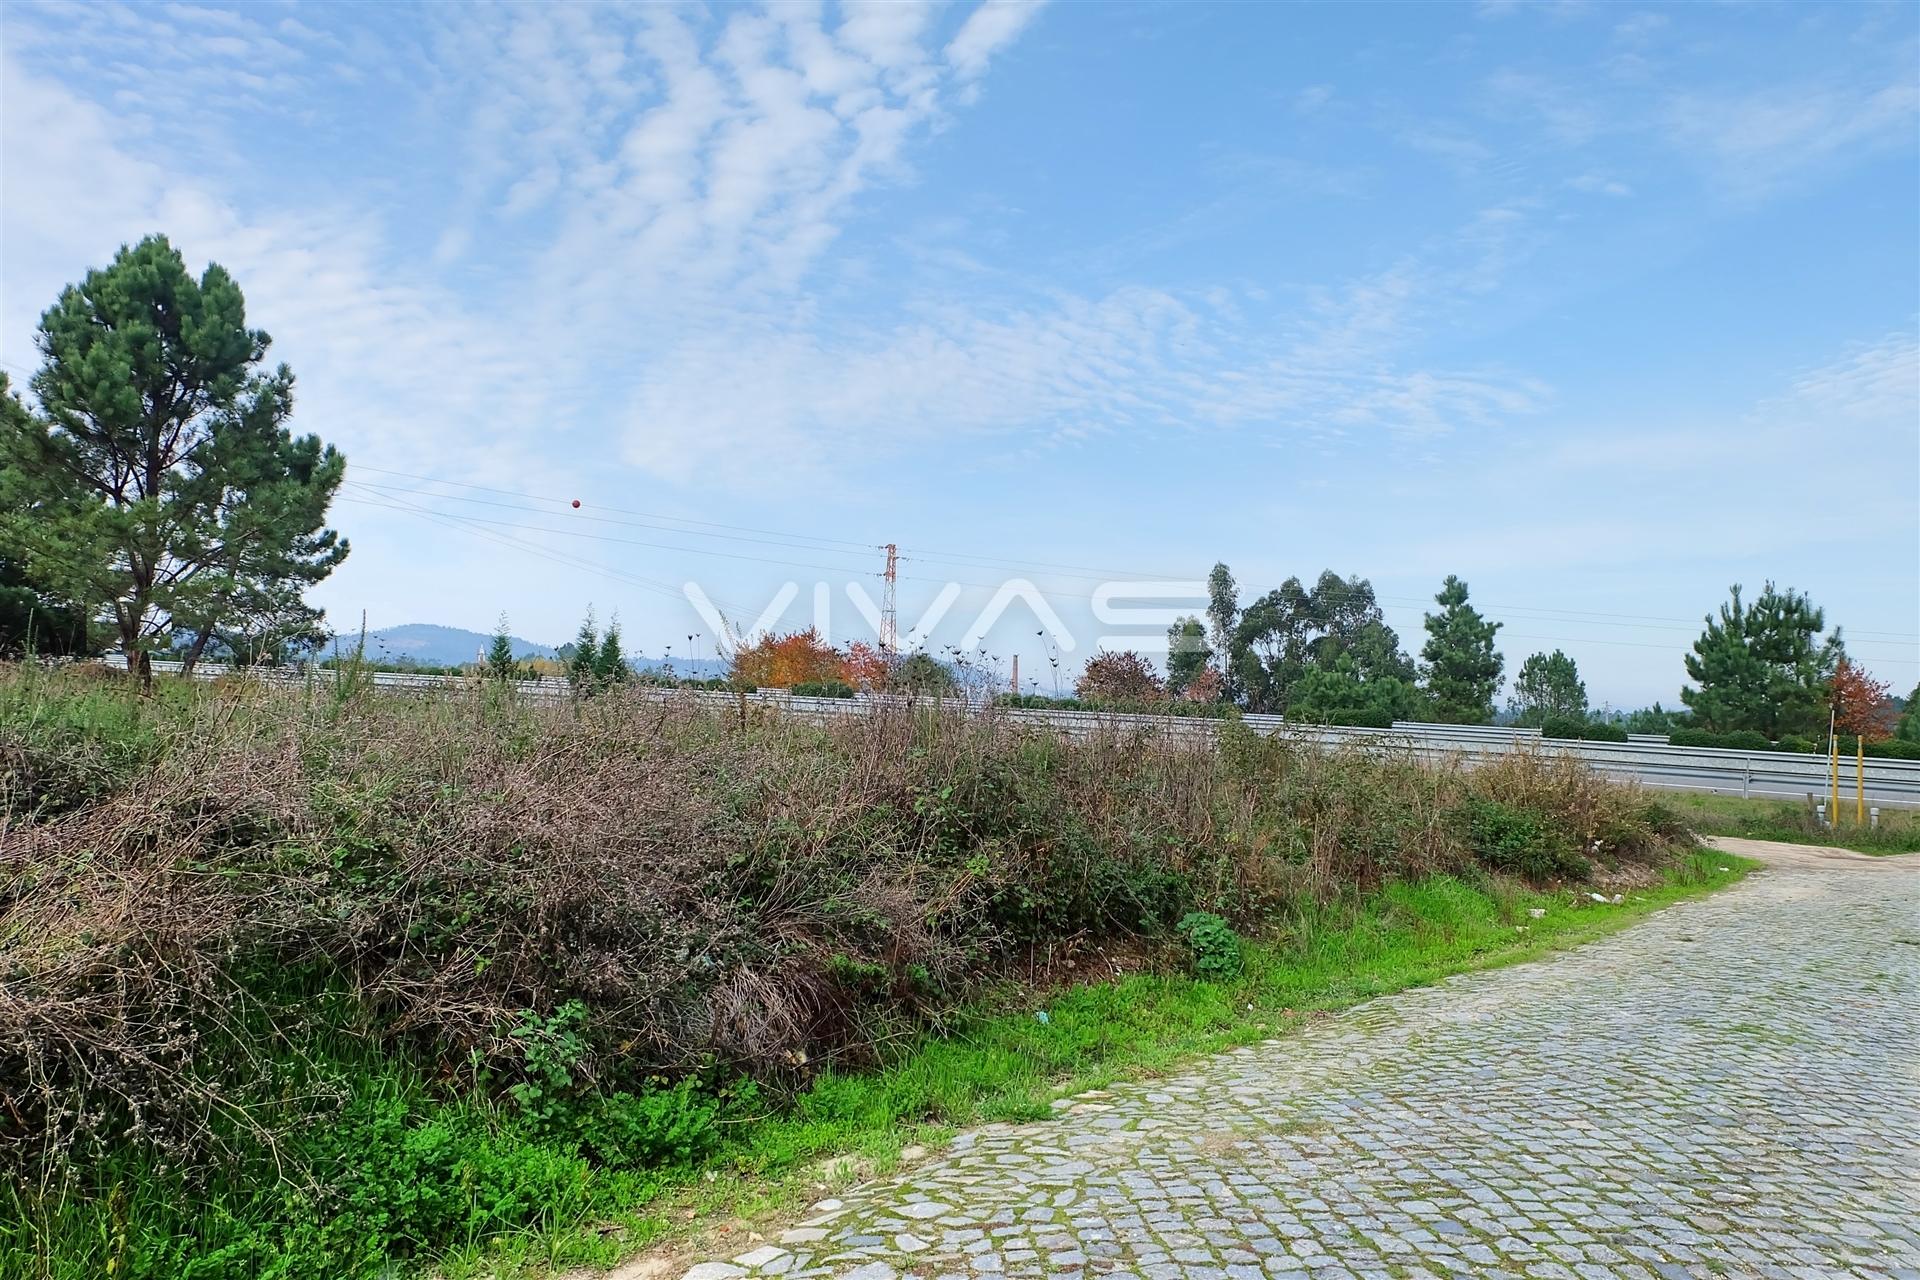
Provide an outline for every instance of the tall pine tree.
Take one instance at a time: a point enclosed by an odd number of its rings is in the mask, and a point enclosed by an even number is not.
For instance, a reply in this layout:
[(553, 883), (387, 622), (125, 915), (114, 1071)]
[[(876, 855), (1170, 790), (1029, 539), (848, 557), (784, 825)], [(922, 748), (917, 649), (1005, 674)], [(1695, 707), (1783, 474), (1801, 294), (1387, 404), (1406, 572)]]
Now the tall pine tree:
[(600, 654), (600, 643), (593, 609), (591, 605), (567, 656), (568, 677), (576, 690), (589, 691), (596, 682), (596, 669)]
[(619, 623), (617, 613), (610, 621), (594, 660), (594, 678), (602, 686), (626, 682), (631, 673), (622, 648)]
[(1494, 646), (1494, 637), (1501, 624), (1488, 621), (1468, 604), (1468, 584), (1449, 574), (1435, 600), (1441, 607), (1440, 613), (1424, 615), (1428, 639), (1422, 650), (1428, 713), (1441, 723), (1481, 724), (1491, 722), (1495, 697), (1500, 687), (1504, 663)]
[(1550, 718), (1563, 717), (1584, 720), (1588, 712), (1587, 693), (1574, 660), (1557, 648), (1552, 654), (1535, 653), (1525, 660), (1515, 678), (1513, 693), (1509, 706), (1516, 724), (1539, 728)]
[(508, 616), (502, 611), (492, 639), (487, 658), (487, 670), (490, 677), (502, 681), (508, 681), (517, 678), (518, 666), (514, 658)]
[(287, 428), (295, 381), (286, 366), (265, 367), (269, 335), (247, 327), (242, 291), (222, 267), (212, 264), (196, 281), (170, 243), (156, 235), (118, 253), (112, 264), (68, 288), (40, 320), (38, 344), (45, 361), (31, 381), (39, 413), (7, 412), (0, 433), (0, 551), (24, 564), (59, 597), (96, 604), (107, 614), (128, 664), (146, 674), (151, 650), (178, 639), (190, 664), (236, 611), (275, 607), (329, 574), (347, 554), (347, 543), (325, 525), (327, 508), (344, 476), (345, 458), (313, 436), (294, 437)]
[(1823, 640), (1824, 615), (1803, 592), (1778, 590), (1770, 580), (1751, 605), (1743, 603), (1740, 585), (1731, 586), (1730, 602), (1705, 619), (1705, 629), (1684, 661), (1691, 684), (1680, 695), (1702, 728), (1720, 731), (1752, 729), (1775, 739), (1788, 734), (1823, 734), (1827, 726), (1828, 685), (1845, 651), (1838, 628)]

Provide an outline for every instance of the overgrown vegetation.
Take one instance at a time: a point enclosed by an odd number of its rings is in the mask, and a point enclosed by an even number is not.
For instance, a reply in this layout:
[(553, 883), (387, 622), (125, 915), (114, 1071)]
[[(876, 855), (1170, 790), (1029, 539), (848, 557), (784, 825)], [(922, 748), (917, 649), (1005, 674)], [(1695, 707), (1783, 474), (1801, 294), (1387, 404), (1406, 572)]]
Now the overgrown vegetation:
[(1837, 847), (1875, 854), (1920, 852), (1920, 811), (1881, 806), (1877, 828), (1860, 821), (1850, 779), (1843, 782), (1838, 826), (1823, 826), (1811, 801), (1752, 798), (1701, 794), (1675, 794), (1670, 803), (1691, 827), (1704, 834)]
[[(1516, 755), (1470, 773), (1383, 753), (1322, 754), (1224, 723), (1217, 751), (1115, 729), (1072, 743), (995, 718), (894, 707), (815, 726), (760, 708), (651, 703), (617, 687), (563, 706), (526, 706), (495, 681), (457, 697), (404, 700), (352, 685), (169, 684), (142, 701), (120, 682), (14, 668), (0, 672), (0, 1082), (0, 1154), (10, 1180), (0, 1217), (0, 1276), (357, 1276), (428, 1258), (453, 1268), (508, 1238), (595, 1257), (645, 1235), (645, 1205), (704, 1162), (775, 1163), (902, 1119), (958, 1122), (1035, 1087), (1011, 1064), (949, 1072), (978, 1047), (976, 1001), (1020, 973), (1113, 943), (1184, 950), (1204, 977), (1242, 981), (1264, 1001), (1291, 981), (1261, 958), (1328, 942), (1323, 931), (1416, 893), (1445, 893), (1499, 920), (1518, 893), (1494, 869), (1547, 877), (1609, 866), (1649, 878), (1687, 839), (1665, 810), (1562, 759)], [(1115, 1010), (1111, 988), (1054, 1001), (1051, 1037), (1073, 1008)], [(1119, 1052), (1104, 1042), (1072, 1049), (1073, 1070)], [(1210, 1034), (1220, 1031), (1219, 998), (1200, 992)], [(971, 1045), (937, 1038), (966, 1019)]]

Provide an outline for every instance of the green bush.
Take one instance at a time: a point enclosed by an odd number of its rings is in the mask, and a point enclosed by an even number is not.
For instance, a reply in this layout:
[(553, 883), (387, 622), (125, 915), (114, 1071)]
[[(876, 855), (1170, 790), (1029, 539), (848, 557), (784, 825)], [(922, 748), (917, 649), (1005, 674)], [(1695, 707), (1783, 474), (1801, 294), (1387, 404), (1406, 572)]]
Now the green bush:
[(1477, 858), (1491, 869), (1519, 874), (1536, 880), (1559, 876), (1583, 876), (1588, 870), (1586, 862), (1571, 846), (1570, 840), (1537, 815), (1491, 799), (1470, 796), (1460, 807), (1467, 838)]
[(1327, 722), (1335, 726), (1387, 729), (1392, 727), (1395, 718), (1390, 711), (1373, 711), (1361, 709), (1351, 709), (1334, 713)]
[[(1867, 757), (1912, 760), (1920, 760), (1920, 741), (1912, 741), (1894, 738), (1870, 741), (1865, 744), (1864, 753)], [(1844, 735), (1840, 740), (1840, 750), (1843, 756), (1855, 754), (1855, 739)]]
[(1542, 737), (1554, 739), (1580, 739), (1587, 736), (1588, 725), (1586, 721), (1579, 717), (1564, 715), (1551, 715), (1546, 718), (1542, 726)]
[(1815, 753), (1822, 751), (1822, 745), (1811, 738), (1797, 735), (1784, 735), (1775, 744), (1775, 749), (1782, 752)]
[(1175, 699), (1152, 701), (1121, 699), (1083, 699), (1075, 697), (1055, 697), (1033, 694), (1022, 695), (1002, 694), (994, 698), (994, 705), (1018, 709), (1082, 711), (1159, 716), (1184, 716), (1217, 719), (1239, 719), (1242, 713), (1238, 707), (1225, 702), (1198, 702)]
[[(1468, 771), (1391, 751), (1323, 750), (1224, 720), (1214, 748), (1118, 722), (1069, 738), (996, 717), (876, 703), (822, 725), (759, 705), (651, 698), (632, 688), (558, 706), (473, 692), (416, 699), (365, 688), (158, 685), (156, 696), (0, 667), (0, 829), (9, 833), (7, 1000), (0, 1001), (0, 1079), (24, 1081), (0, 1127), (0, 1259), (51, 1230), (68, 1250), (55, 1274), (254, 1280), (374, 1276), (541, 1221), (609, 1221), (599, 1190), (638, 1170), (621, 1195), (644, 1198), (658, 1173), (710, 1152), (752, 1077), (785, 1087), (827, 1064), (864, 1063), (1013, 975), (1040, 946), (1180, 932), (1201, 974), (1226, 977), (1238, 962), (1233, 927), (1272, 921), (1301, 902), (1484, 864), (1546, 875), (1578, 868), (1571, 851), (1601, 837), (1610, 855), (1658, 861), (1668, 852), (1633, 816), (1634, 794), (1550, 753), (1516, 753)], [(96, 1237), (119, 1187), (140, 1198), (128, 1211), (153, 1258), (110, 1269)], [(341, 1041), (373, 1065), (334, 1067), (324, 1047)], [(1478, 823), (1453, 818), (1475, 796)]]
[(840, 680), (798, 682), (790, 690), (796, 696), (826, 697), (833, 698), (851, 698), (856, 696), (856, 690), (849, 684)]
[(1623, 727), (1615, 724), (1603, 722), (1589, 722), (1586, 726), (1584, 736), (1586, 740), (1623, 743), (1629, 741), (1628, 731)]
[(578, 1130), (583, 1145), (601, 1164), (620, 1167), (675, 1168), (690, 1166), (719, 1146), (721, 1103), (691, 1078), (670, 1084), (661, 1078), (652, 1088), (638, 1094), (619, 1092), (582, 1112)]
[(1761, 731), (1746, 729), (1721, 732), (1693, 729), (1675, 729), (1670, 735), (1669, 740), (1672, 745), (1692, 747), (1766, 751), (1774, 749), (1772, 742)]
[(1176, 926), (1177, 931), (1186, 941), (1192, 953), (1194, 970), (1203, 978), (1218, 981), (1238, 975), (1242, 966), (1243, 956), (1240, 938), (1221, 916), (1205, 912), (1192, 912), (1183, 917)]

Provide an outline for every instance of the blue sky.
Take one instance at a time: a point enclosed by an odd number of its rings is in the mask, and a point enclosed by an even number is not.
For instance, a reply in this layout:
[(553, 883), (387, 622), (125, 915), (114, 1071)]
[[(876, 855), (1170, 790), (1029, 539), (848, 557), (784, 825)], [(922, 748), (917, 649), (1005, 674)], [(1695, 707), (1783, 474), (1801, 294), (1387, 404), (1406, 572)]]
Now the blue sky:
[(338, 623), (431, 621), (561, 640), (590, 602), (650, 655), (713, 633), (683, 593), (690, 580), (747, 625), (792, 581), (798, 590), (777, 626), (806, 625), (823, 583), (836, 640), (872, 634), (846, 587), (878, 597), (879, 542), (902, 546), (901, 619), (909, 629), (950, 580), (966, 584), (931, 635), (934, 648), (966, 639), (1002, 582), (1031, 580), (1074, 644), (1048, 649), (1019, 597), (979, 642), (1051, 685), (1051, 655), (1071, 674), (1100, 641), (1149, 644), (1157, 631), (1096, 621), (1091, 596), (1107, 581), (1195, 582), (1224, 558), (1249, 594), (1325, 568), (1370, 577), (1411, 650), (1424, 603), (1450, 571), (1500, 620), (1509, 673), (1536, 648), (1573, 653), (1597, 702), (1674, 701), (1684, 648), (1733, 581), (1809, 589), (1867, 666), (1905, 691), (1920, 671), (1920, 11), (1909, 5), (933, 5), (735, 7), (37, 4), (18, 0), (0, 18), (0, 361), (17, 377), (35, 364), (32, 325), (61, 286), (147, 231), (166, 231), (194, 265), (225, 263), (301, 383), (296, 422), (345, 450), (356, 481), (336, 515), (355, 552), (318, 596)]

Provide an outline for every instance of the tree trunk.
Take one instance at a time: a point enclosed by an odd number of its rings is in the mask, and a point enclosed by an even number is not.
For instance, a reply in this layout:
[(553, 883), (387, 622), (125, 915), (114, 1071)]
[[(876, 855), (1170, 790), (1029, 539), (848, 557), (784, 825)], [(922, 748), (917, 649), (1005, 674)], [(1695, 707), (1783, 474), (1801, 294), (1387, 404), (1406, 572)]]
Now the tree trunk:
[(181, 675), (190, 677), (196, 665), (211, 637), (213, 630), (212, 624), (208, 624), (199, 631), (190, 647), (182, 656)]
[(138, 615), (130, 611), (124, 602), (115, 602), (115, 614), (120, 634), (120, 644), (129, 677), (139, 679), (143, 694), (151, 694), (152, 676), (150, 655), (141, 647), (139, 634)]

